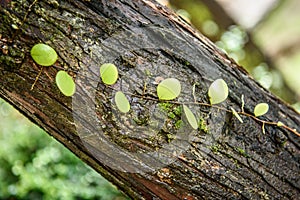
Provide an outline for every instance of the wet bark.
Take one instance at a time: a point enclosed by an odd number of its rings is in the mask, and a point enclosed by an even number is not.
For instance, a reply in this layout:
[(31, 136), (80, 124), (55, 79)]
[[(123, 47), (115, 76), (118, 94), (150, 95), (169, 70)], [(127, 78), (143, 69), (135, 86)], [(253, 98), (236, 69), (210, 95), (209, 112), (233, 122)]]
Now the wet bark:
[[(152, 1), (127, 1), (123, 0), (107, 1), (44, 1), (1, 1), (0, 14), (1, 27), (0, 32), (0, 96), (59, 141), (84, 161), (134, 199), (296, 199), (300, 193), (300, 139), (294, 134), (280, 127), (265, 125), (263, 134), (262, 124), (249, 117), (242, 116), (244, 123), (239, 122), (230, 112), (203, 104), (197, 105), (192, 102), (208, 103), (207, 90), (212, 81), (222, 77), (227, 83), (230, 91), (229, 97), (220, 107), (230, 109), (241, 110), (242, 104), (241, 96), (244, 95), (245, 112), (251, 113), (256, 103), (267, 102), (271, 109), (262, 119), (275, 122), (280, 121), (290, 127), (299, 129), (300, 117), (294, 110), (265, 90), (249, 77), (245, 71), (222, 53), (209, 41), (175, 16), (172, 12)], [(41, 67), (34, 63), (30, 55), (30, 48), (38, 42), (46, 43), (54, 48), (60, 57), (52, 67), (43, 67), (41, 75), (31, 91), (31, 87)], [(157, 80), (163, 78), (176, 78), (182, 83), (182, 91), (176, 102), (170, 103), (158, 101), (156, 93)], [(55, 84), (55, 75), (59, 69), (67, 71), (76, 81), (77, 90), (73, 98), (62, 95)], [(99, 77), (99, 66), (106, 62), (113, 62), (119, 69), (119, 80), (114, 86), (105, 86)], [(131, 111), (126, 114), (119, 113), (114, 102), (114, 93), (119, 90), (125, 93), (131, 104)], [(199, 130), (193, 130), (189, 125), (180, 107), (183, 103), (189, 106), (199, 121)]]

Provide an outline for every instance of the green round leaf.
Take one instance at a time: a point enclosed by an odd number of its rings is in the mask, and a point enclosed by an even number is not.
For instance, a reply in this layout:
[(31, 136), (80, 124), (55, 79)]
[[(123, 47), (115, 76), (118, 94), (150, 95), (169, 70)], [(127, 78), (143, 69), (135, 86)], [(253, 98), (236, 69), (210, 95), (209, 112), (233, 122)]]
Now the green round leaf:
[(103, 82), (108, 85), (112, 85), (117, 81), (118, 77), (118, 71), (117, 67), (113, 64), (109, 63), (106, 63), (100, 66), (100, 75)]
[(127, 113), (130, 109), (130, 105), (128, 100), (124, 94), (125, 93), (120, 92), (122, 91), (117, 91), (119, 92), (116, 92), (115, 97), (115, 101), (116, 105), (120, 112), (125, 113)]
[(267, 113), (269, 109), (269, 105), (266, 103), (259, 103), (259, 105), (258, 103), (254, 109), (254, 114), (256, 117), (261, 116)]
[(58, 56), (55, 50), (51, 47), (45, 44), (40, 43), (33, 46), (30, 52), (33, 59), (36, 63), (42, 66), (49, 66), (53, 65), (56, 61), (58, 57)]
[(180, 95), (181, 89), (181, 85), (179, 81), (177, 79), (173, 78), (169, 78), (164, 80), (157, 86), (157, 94), (159, 99), (164, 100), (172, 100), (176, 98)]
[(66, 96), (72, 96), (75, 92), (75, 88), (76, 90), (75, 84), (71, 76), (66, 72), (61, 70), (56, 75), (56, 84), (61, 92)]
[(198, 124), (196, 119), (194, 115), (190, 109), (185, 105), (183, 105), (183, 108), (185, 115), (186, 116), (189, 123), (192, 127), (193, 129), (197, 129), (198, 128)]
[(208, 95), (210, 99), (210, 103), (213, 104), (217, 104), (223, 102), (228, 96), (228, 87), (226, 83), (223, 79), (217, 79), (211, 84), (208, 91)]

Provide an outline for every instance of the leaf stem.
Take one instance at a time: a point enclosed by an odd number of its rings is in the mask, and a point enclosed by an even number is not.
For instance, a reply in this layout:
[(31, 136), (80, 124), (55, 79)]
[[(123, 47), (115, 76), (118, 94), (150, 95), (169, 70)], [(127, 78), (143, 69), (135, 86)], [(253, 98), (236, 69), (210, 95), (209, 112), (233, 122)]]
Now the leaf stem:
[(41, 74), (43, 70), (43, 68), (42, 66), (33, 84), (32, 85), (30, 90), (33, 90), (34, 87)]

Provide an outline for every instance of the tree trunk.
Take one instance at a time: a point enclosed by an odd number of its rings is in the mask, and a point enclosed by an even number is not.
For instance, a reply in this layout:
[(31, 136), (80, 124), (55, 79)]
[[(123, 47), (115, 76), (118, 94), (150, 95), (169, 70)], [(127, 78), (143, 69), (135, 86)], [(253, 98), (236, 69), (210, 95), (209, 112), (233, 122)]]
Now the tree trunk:
[[(118, 0), (108, 1), (102, 0), (62, 1), (50, 0), (20, 1), (5, 0), (1, 2), (0, 57), (0, 96), (63, 144), (84, 161), (134, 199), (296, 199), (300, 192), (300, 138), (293, 132), (275, 124), (279, 121), (289, 127), (299, 129), (300, 117), (294, 110), (262, 88), (248, 76), (246, 72), (216, 48), (213, 44), (167, 9), (150, 0)], [(34, 63), (30, 55), (30, 50), (33, 45), (40, 42), (46, 43), (55, 49), (59, 56), (58, 60), (52, 67), (43, 67), (42, 72), (32, 90), (31, 89), (41, 67)], [(177, 78), (181, 83), (182, 91), (176, 102), (159, 101), (156, 94), (157, 81), (163, 78)], [(207, 94), (209, 86), (215, 79), (223, 78), (229, 86), (229, 98), (217, 107), (210, 106)], [(70, 73), (76, 81), (77, 90), (72, 98), (62, 95), (55, 84), (55, 74), (62, 69)], [(243, 123), (239, 122), (229, 111), (231, 107), (238, 111), (242, 109), (251, 114), (255, 105), (261, 102), (268, 102), (270, 109), (267, 114), (259, 118), (267, 121), (276, 122), (272, 125), (263, 124), (254, 117), (241, 115)], [(99, 67), (104, 63), (114, 63), (119, 69), (119, 79), (115, 85), (111, 86), (104, 85), (99, 77)], [(130, 112), (123, 114), (116, 109), (113, 95), (119, 90), (126, 94), (131, 106)], [(195, 130), (191, 128), (181, 108), (183, 102), (193, 111), (199, 121), (199, 128)]]

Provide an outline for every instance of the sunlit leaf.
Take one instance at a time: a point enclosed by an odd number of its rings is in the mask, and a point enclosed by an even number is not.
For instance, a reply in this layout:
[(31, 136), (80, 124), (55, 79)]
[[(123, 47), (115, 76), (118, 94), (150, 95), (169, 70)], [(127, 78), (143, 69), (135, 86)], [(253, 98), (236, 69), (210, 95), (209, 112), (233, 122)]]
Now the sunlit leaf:
[(190, 109), (185, 105), (183, 105), (183, 109), (186, 117), (189, 123), (192, 127), (193, 129), (197, 129), (198, 128), (198, 124), (196, 119), (194, 115)]
[(117, 82), (118, 76), (118, 70), (116, 66), (114, 64), (110, 63), (106, 63), (100, 66), (100, 75), (103, 82), (108, 85), (112, 85)]
[(115, 97), (115, 101), (116, 105), (120, 112), (125, 113), (127, 113), (130, 109), (130, 105), (128, 100), (124, 94), (123, 92), (119, 91), (117, 93), (116, 91)]
[(40, 43), (33, 46), (30, 52), (31, 55), (34, 61), (38, 64), (42, 66), (49, 66), (53, 65), (56, 61), (58, 57), (58, 56), (55, 50), (51, 47), (45, 44)]
[(243, 121), (239, 114), (235, 111), (235, 109), (231, 107), (232, 112), (235, 117), (242, 123), (243, 123)]
[(76, 89), (75, 84), (71, 76), (66, 72), (61, 70), (56, 75), (56, 84), (61, 92), (66, 96), (72, 96), (74, 94)]
[(217, 104), (223, 102), (228, 96), (228, 87), (226, 83), (223, 79), (217, 79), (211, 84), (208, 91), (208, 95), (210, 99), (210, 103), (213, 104)]
[(278, 127), (284, 126), (284, 124), (280, 121), (278, 121), (277, 124)]
[(258, 103), (254, 109), (254, 114), (256, 117), (261, 116), (267, 113), (269, 109), (269, 105), (266, 103), (259, 103), (259, 105)]
[(164, 100), (172, 100), (176, 98), (180, 95), (181, 89), (181, 85), (179, 81), (177, 79), (173, 78), (169, 78), (164, 80), (157, 86), (157, 94), (159, 99)]

